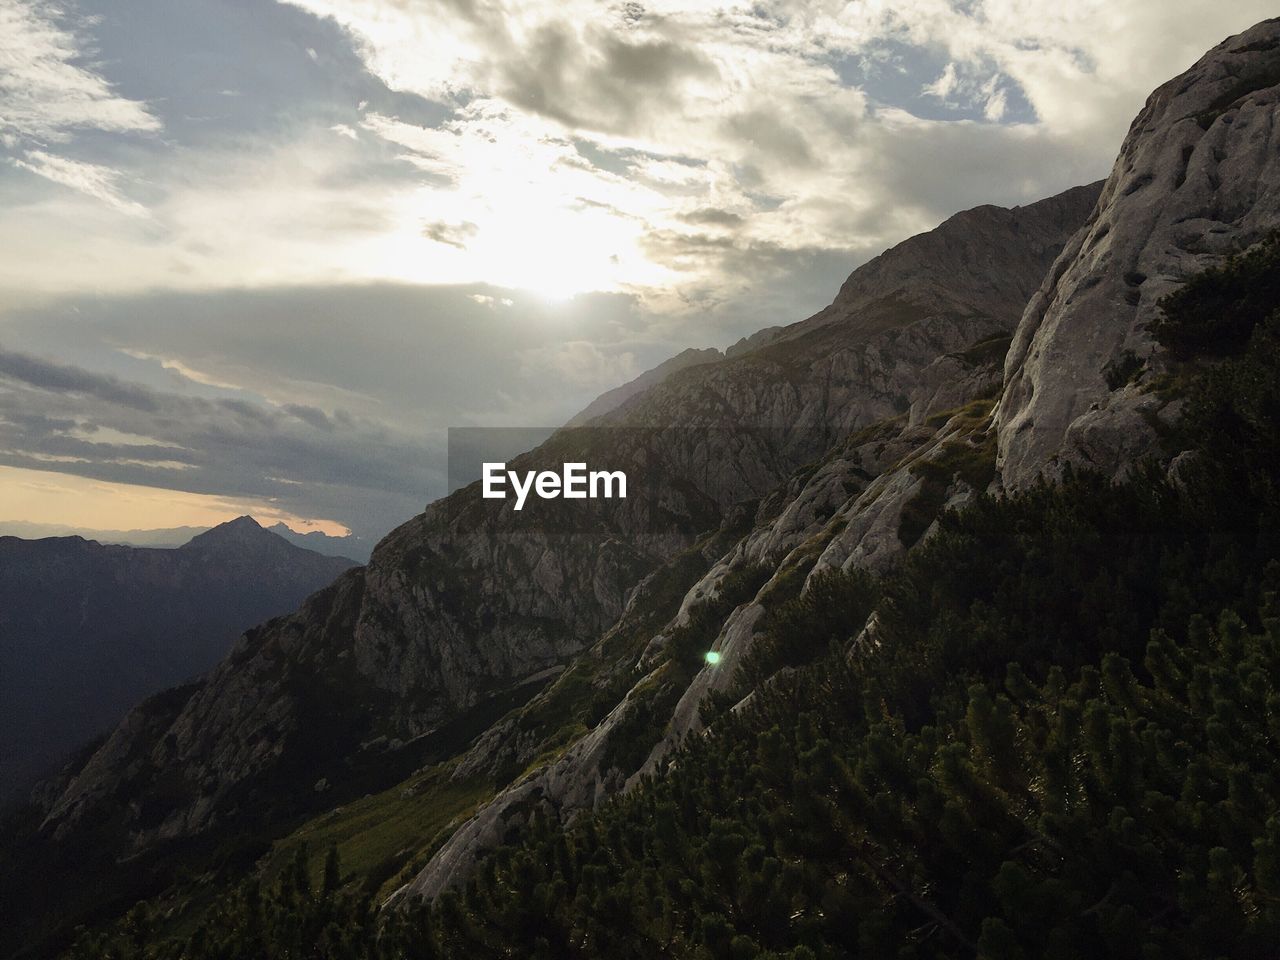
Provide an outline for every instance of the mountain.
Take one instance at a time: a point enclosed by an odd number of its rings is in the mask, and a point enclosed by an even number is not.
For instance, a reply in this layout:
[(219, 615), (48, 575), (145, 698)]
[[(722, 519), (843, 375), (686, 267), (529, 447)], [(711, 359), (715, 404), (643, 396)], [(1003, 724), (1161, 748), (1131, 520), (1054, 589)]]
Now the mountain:
[(198, 535), (178, 549), (155, 549), (105, 545), (77, 537), (26, 540), (0, 537), (0, 703), (4, 704), (0, 733), (0, 777), (7, 800), (75, 748), (107, 730), (140, 698), (198, 675), (223, 658), (237, 634), (265, 618), (285, 612), (354, 564), (295, 548), (245, 516)]
[[(214, 671), (193, 685), (139, 705), (92, 755), (42, 786), (37, 798), (41, 834), (63, 849), (90, 848), (109, 862), (123, 856), (146, 883), (171, 860), (175, 846), (209, 838), (285, 833), (302, 819), (395, 783), (416, 769), (449, 760), (475, 735), (493, 727), (461, 763), (459, 776), (495, 781), (537, 759), (583, 722), (573, 716), (628, 679), (633, 664), (699, 579), (713, 571), (691, 598), (715, 585), (732, 558), (748, 548), (779, 564), (844, 500), (871, 491), (879, 473), (931, 447), (938, 417), (997, 391), (1004, 348), (1018, 320), (1018, 296), (1002, 291), (982, 299), (960, 284), (950, 296), (946, 277), (957, 260), (994, 264), (1005, 249), (1039, 260), (1039, 270), (1024, 270), (1023, 302), (1097, 199), (1093, 186), (1009, 213), (985, 207), (974, 219), (983, 225), (966, 240), (962, 219), (948, 221), (945, 244), (904, 243), (895, 276), (912, 278), (917, 296), (865, 318), (853, 311), (741, 357), (685, 366), (583, 428), (566, 430), (508, 466), (513, 469), (578, 460), (627, 465), (651, 496), (585, 504), (569, 535), (481, 502), (475, 484), (437, 503), (379, 543), (367, 568), (349, 571), (291, 615), (249, 631)], [(788, 478), (851, 435), (857, 439), (834, 472), (802, 485)], [(886, 563), (904, 549), (895, 534), (882, 539), (880, 560)], [(558, 717), (552, 730), (521, 719), (541, 712)], [(880, 259), (875, 277), (887, 276), (896, 261), (892, 250)], [(604, 770), (602, 790), (627, 778)], [(594, 792), (594, 772), (573, 781)]]
[(689, 348), (623, 385), (603, 393), (565, 424), (570, 427), (584, 425), (597, 417), (612, 412), (632, 398), (641, 394), (676, 371), (721, 359), (724, 354), (713, 348), (703, 349)]
[(1057, 476), (1065, 464), (1089, 465), (1117, 475), (1155, 445), (1163, 399), (1149, 387), (1171, 371), (1168, 360), (1152, 336), (1162, 300), (1193, 275), (1268, 236), (1280, 222), (1280, 197), (1272, 186), (1280, 180), (1280, 159), (1269, 141), (1276, 112), (1277, 60), (1273, 25), (1267, 23), (1218, 47), (1184, 74), (1155, 90), (1132, 125), (1095, 211), (1050, 272), (1028, 307), (1006, 360), (1006, 386), (997, 416), (1002, 481), (1008, 489), (1022, 488), (1046, 472)]
[[(382, 541), (367, 568), (350, 572), (293, 616), (250, 633), (172, 716), (147, 722), (167, 728), (151, 755), (156, 767), (180, 770), (191, 794), (157, 822), (134, 821), (130, 841), (135, 852), (163, 839), (211, 828), (227, 799), (273, 779), (282, 759), (294, 763), (298, 803), (311, 800), (313, 782), (344, 780), (348, 767), (411, 746), (449, 718), (518, 688), (553, 676), (618, 620), (638, 582), (717, 527), (738, 505), (761, 497), (840, 436), (901, 416), (906, 439), (872, 444), (883, 453), (867, 455), (872, 470), (915, 449), (926, 417), (994, 389), (1004, 342), (1018, 320), (1012, 299), (993, 298), (994, 315), (979, 312), (966, 296), (948, 300), (941, 275), (930, 286), (940, 294), (890, 321), (878, 313), (865, 330), (858, 315), (830, 323), (738, 359), (686, 367), (586, 430), (564, 432), (526, 457), (528, 463), (554, 463), (565, 446), (590, 463), (590, 447), (618, 448), (610, 428), (658, 430), (664, 438), (639, 453), (661, 450), (670, 517), (662, 527), (652, 529), (634, 501), (600, 508), (593, 525), (566, 541), (538, 529), (521, 533), (522, 518), (471, 512), (481, 505), (474, 486), (433, 505)], [(115, 734), (49, 810), (48, 827), (67, 834), (106, 795), (149, 788), (111, 758), (140, 749), (130, 722)], [(1095, 201), (1096, 189), (1081, 188), (1001, 221), (1010, 232), (984, 231), (975, 237), (969, 258), (989, 261), (1015, 240), (1038, 210), (1058, 230), (1057, 243), (1019, 244), (1021, 251), (1038, 250), (1045, 270), (1071, 234), (1062, 208), (1073, 208), (1082, 222)], [(343, 723), (320, 755), (305, 758), (316, 721), (332, 726)], [(730, 435), (744, 421), (763, 430), (757, 445), (740, 449)], [(954, 269), (950, 254), (936, 263), (910, 254), (917, 275)], [(250, 732), (256, 748), (247, 752), (240, 745)]]
[[(523, 470), (577, 460), (627, 467), (643, 495), (519, 515), (466, 486), (389, 535), (370, 558), (291, 614), (250, 631), (205, 679), (138, 705), (99, 747), (41, 785), (12, 828), (3, 866), (31, 942), (84, 918), (116, 915), (146, 897), (161, 936), (209, 923), (188, 956), (260, 956), (265, 927), (284, 944), (334, 921), (351, 941), (444, 956), (1023, 956), (1265, 956), (1277, 925), (1274, 696), (1280, 441), (1279, 346), (1267, 320), (1280, 308), (1280, 253), (1262, 240), (1280, 225), (1275, 154), (1268, 146), (1280, 109), (1280, 21), (1269, 21), (1212, 49), (1194, 68), (1157, 90), (1133, 125), (1109, 180), (1014, 210), (974, 209), (856, 269), (827, 310), (667, 375), (509, 464)], [(308, 854), (333, 845), (336, 857), (309, 894)], [(391, 901), (380, 927), (355, 892)], [(267, 898), (235, 886), (248, 874), (279, 892)], [(226, 894), (211, 913), (209, 884)]]
[[(0, 520), (0, 536), (10, 536), (26, 539), (78, 536), (101, 543), (143, 547), (177, 547), (212, 528), (201, 526), (190, 526), (141, 530), (94, 530), (63, 525), (11, 520)], [(371, 548), (367, 541), (354, 535), (335, 537), (316, 531), (298, 533), (279, 521), (268, 529), (293, 544), (318, 553), (362, 562), (367, 561)]]
[(26, 521), (4, 520), (0, 522), (0, 536), (8, 536), (31, 540), (55, 537), (69, 537), (78, 536), (101, 543), (143, 547), (173, 548), (183, 545), (193, 537), (211, 528), (202, 526), (190, 526), (144, 530), (93, 530), (65, 525), (38, 523)]
[[(1073, 233), (1079, 225), (1083, 206), (1093, 205), (1100, 184), (1077, 188), (1027, 206), (1008, 209), (987, 205), (960, 212), (935, 229), (909, 239), (856, 269), (846, 280), (832, 304), (806, 320), (786, 326), (769, 327), (741, 340), (726, 351), (730, 358), (801, 336), (823, 325), (852, 323), (865, 330), (878, 325), (895, 326), (902, 316), (921, 313), (1002, 316), (1019, 316), (1026, 304), (1025, 290), (1037, 288), (1043, 278), (1046, 253), (1051, 258), (1061, 250), (1063, 236)], [(917, 264), (929, 264), (928, 271), (917, 271)]]
[(321, 531), (296, 532), (280, 521), (266, 529), (293, 544), (326, 556), (339, 557), (345, 559), (350, 558), (360, 562), (367, 562), (371, 552), (371, 545), (364, 539), (353, 534), (337, 537), (326, 534)]

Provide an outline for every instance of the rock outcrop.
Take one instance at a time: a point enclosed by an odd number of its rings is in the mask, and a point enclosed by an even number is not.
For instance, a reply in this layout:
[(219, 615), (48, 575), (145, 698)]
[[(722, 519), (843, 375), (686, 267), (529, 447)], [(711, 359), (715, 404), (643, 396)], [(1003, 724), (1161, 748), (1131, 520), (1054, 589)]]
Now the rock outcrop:
[(1023, 314), (1006, 361), (1006, 387), (997, 414), (1000, 472), (1005, 489), (1016, 490), (1071, 463), (1119, 474), (1156, 447), (1155, 429), (1164, 402), (1145, 388), (1165, 365), (1148, 329), (1159, 314), (1159, 301), (1191, 275), (1260, 240), (1280, 224), (1280, 21), (1269, 20), (1215, 47), (1187, 72), (1156, 89), (1134, 121), (1092, 217), (1055, 264)]

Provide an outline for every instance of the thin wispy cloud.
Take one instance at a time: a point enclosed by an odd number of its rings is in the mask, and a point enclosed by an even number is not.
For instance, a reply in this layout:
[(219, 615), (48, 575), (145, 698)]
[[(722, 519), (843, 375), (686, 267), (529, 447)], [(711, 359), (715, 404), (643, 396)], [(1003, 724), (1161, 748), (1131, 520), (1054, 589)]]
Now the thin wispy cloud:
[(13, 159), (16, 165), (55, 183), (65, 186), (101, 201), (121, 212), (134, 216), (147, 216), (146, 208), (140, 204), (127, 198), (120, 190), (121, 172), (104, 166), (54, 155), (43, 150), (31, 150)]
[[(0, 128), (7, 137), (44, 141), (66, 141), (78, 130), (86, 129), (119, 132), (157, 131), (161, 124), (143, 103), (118, 95), (104, 77), (91, 65), (92, 55), (88, 39), (69, 25), (77, 17), (74, 8), (45, 0), (0, 0), (0, 102), (4, 104), (0, 117)], [(91, 18), (83, 26), (92, 27)]]
[[(0, 141), (14, 165), (103, 202), (120, 212), (137, 217), (146, 213), (143, 207), (123, 194), (122, 183), (126, 176), (119, 170), (52, 152), (88, 131), (122, 134), (144, 134), (159, 131), (162, 125), (143, 103), (119, 95), (92, 63), (92, 52), (84, 33), (72, 25), (77, 16), (73, 8), (45, 0), (0, 0)], [(92, 27), (91, 18), (80, 26)]]

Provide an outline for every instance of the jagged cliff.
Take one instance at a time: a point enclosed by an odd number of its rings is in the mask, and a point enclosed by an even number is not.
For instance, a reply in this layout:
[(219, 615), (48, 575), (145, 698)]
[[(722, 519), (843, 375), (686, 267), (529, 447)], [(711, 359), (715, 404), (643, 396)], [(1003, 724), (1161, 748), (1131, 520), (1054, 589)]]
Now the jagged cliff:
[(1006, 489), (1018, 489), (1070, 462), (1118, 474), (1154, 447), (1163, 402), (1148, 386), (1168, 368), (1149, 331), (1161, 299), (1191, 275), (1268, 235), (1280, 221), (1280, 152), (1276, 147), (1280, 70), (1280, 29), (1270, 20), (1215, 47), (1185, 73), (1156, 89), (1132, 124), (1094, 214), (1052, 268), (1026, 310), (1006, 360), (1006, 384), (997, 415), (1001, 477)]

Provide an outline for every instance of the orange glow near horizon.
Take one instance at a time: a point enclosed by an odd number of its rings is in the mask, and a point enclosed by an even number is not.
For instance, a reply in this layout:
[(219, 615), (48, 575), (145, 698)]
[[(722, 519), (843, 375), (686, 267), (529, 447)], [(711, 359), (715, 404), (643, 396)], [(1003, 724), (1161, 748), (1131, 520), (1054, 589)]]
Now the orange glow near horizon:
[(175, 490), (96, 480), (63, 473), (0, 466), (0, 520), (23, 521), (87, 530), (149, 530), (188, 526), (213, 526), (247, 514), (266, 527), (281, 521), (297, 532), (319, 531), (331, 536), (346, 536), (351, 530), (335, 520), (298, 516), (264, 501), (197, 494)]

